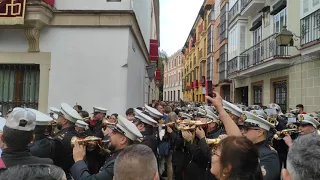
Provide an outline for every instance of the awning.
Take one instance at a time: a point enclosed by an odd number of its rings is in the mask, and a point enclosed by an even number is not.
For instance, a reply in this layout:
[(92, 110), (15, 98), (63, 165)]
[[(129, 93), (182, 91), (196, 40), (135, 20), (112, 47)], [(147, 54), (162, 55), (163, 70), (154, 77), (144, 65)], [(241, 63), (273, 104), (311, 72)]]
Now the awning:
[(250, 31), (253, 31), (259, 28), (262, 24), (262, 16), (261, 16), (255, 20), (252, 24), (252, 28), (251, 26)]
[(273, 6), (273, 9), (270, 13), (270, 15), (275, 15), (285, 8), (286, 8), (287, 4), (287, 0), (281, 0)]

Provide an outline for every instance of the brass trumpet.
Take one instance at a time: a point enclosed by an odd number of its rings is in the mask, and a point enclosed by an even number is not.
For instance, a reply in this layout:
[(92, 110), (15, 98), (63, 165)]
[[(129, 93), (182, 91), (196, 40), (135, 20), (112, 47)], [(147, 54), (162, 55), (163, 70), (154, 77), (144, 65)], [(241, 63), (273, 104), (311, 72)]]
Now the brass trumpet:
[(92, 150), (96, 148), (97, 146), (101, 148), (102, 150), (104, 146), (104, 145), (110, 141), (108, 140), (103, 140), (100, 138), (93, 136), (89, 136), (85, 138), (72, 137), (71, 142), (71, 144), (72, 148), (73, 148), (76, 142), (80, 145), (84, 145), (85, 146), (89, 149)]
[(170, 123), (162, 124), (160, 125), (163, 127), (173, 127), (175, 124), (175, 122), (168, 122)]
[(209, 145), (216, 145), (222, 140), (219, 138), (210, 139), (206, 138), (206, 143)]
[(290, 135), (295, 133), (299, 133), (302, 132), (297, 129), (284, 129), (286, 130), (278, 131), (276, 132), (274, 136), (274, 139), (279, 140), (283, 139), (286, 135)]
[(115, 123), (111, 122), (106, 119), (103, 119), (102, 122), (102, 127), (113, 126), (117, 124), (115, 121)]

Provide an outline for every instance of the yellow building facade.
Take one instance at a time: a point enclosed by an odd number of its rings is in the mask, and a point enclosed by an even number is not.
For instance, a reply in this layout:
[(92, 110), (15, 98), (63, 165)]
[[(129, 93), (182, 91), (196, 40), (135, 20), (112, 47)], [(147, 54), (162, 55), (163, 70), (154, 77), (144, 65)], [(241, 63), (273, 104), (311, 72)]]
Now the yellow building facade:
[(206, 89), (207, 60), (207, 44), (208, 22), (208, 18), (209, 12), (205, 9), (211, 9), (212, 5), (214, 4), (214, 0), (206, 0), (201, 7), (199, 11), (198, 17), (196, 19), (188, 37), (182, 50), (182, 52), (185, 56), (184, 64), (183, 81), (183, 92), (184, 100), (188, 101), (203, 102), (205, 101)]

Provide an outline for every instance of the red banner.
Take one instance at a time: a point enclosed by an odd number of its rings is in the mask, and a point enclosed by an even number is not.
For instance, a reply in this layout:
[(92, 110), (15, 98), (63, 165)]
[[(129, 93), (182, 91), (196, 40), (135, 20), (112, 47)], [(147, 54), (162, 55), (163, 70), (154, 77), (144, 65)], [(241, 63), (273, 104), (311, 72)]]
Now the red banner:
[(26, 4), (26, 0), (1, 0), (0, 7), (0, 25), (7, 25), (24, 24), (25, 8)]

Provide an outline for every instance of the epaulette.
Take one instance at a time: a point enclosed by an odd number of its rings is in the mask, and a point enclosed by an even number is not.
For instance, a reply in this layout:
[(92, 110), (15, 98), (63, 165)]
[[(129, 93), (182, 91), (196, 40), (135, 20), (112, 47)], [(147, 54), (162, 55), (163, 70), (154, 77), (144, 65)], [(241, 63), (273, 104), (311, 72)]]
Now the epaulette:
[(65, 133), (62, 134), (57, 137), (57, 138), (62, 141), (64, 139), (65, 135)]

